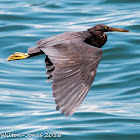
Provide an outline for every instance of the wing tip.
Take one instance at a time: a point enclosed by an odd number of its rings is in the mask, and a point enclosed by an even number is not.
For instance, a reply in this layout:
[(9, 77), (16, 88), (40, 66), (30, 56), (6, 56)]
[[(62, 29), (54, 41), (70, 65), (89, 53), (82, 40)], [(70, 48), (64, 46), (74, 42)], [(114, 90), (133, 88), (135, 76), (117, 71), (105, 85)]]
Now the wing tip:
[(60, 108), (58, 104), (56, 107), (56, 110), (59, 110)]
[(64, 111), (62, 109), (61, 113), (64, 114), (65, 114), (66, 117), (71, 116), (75, 113), (71, 111), (70, 112)]

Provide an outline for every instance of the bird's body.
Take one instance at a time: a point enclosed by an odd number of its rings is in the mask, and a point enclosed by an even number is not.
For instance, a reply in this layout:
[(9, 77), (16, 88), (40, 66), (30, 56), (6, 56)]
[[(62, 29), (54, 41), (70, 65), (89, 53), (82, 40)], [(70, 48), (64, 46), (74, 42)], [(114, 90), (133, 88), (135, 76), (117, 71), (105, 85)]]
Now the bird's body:
[[(107, 35), (103, 32), (110, 31), (120, 31), (127, 32), (127, 30), (120, 29), (108, 27), (108, 26), (100, 24), (95, 26), (91, 28), (86, 31), (78, 32), (69, 32), (58, 35), (51, 37), (39, 40), (37, 43), (37, 47), (31, 48), (28, 49), (28, 55), (24, 58), (29, 57), (43, 53), (45, 53), (46, 57), (45, 61), (46, 65), (48, 81), (52, 81), (53, 95), (55, 97), (55, 101), (57, 105), (56, 109), (59, 110), (58, 109), (62, 108), (62, 113), (66, 113), (66, 116), (71, 115), (74, 113), (84, 99), (88, 92), (95, 77), (97, 69), (97, 67), (101, 59), (102, 55), (102, 51), (100, 48), (105, 44), (107, 40)], [(20, 55), (15, 53), (16, 54), (9, 56), (8, 60), (22, 59)]]

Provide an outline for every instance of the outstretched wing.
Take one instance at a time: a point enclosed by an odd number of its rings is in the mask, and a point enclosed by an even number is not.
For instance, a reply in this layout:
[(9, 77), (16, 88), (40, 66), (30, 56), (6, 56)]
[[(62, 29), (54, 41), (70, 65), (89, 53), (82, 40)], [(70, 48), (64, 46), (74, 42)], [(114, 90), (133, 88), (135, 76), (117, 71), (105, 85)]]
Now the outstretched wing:
[[(50, 75), (52, 80), (53, 96), (55, 97), (55, 101), (57, 105), (56, 109), (58, 110), (62, 107), (62, 113), (65, 113), (66, 116), (71, 115), (75, 112), (82, 102), (86, 96), (90, 88), (95, 76), (97, 68), (102, 56), (102, 52), (101, 49), (95, 47), (87, 44), (80, 40), (75, 39), (77, 40), (72, 39), (74, 40), (64, 42), (64, 43), (59, 44), (52, 46), (44, 46), (40, 48), (47, 56), (46, 57), (47, 60), (49, 57), (50, 63), (52, 65), (48, 65), (49, 67), (48, 72), (50, 69)], [(53, 68), (53, 71), (51, 71), (51, 68)]]

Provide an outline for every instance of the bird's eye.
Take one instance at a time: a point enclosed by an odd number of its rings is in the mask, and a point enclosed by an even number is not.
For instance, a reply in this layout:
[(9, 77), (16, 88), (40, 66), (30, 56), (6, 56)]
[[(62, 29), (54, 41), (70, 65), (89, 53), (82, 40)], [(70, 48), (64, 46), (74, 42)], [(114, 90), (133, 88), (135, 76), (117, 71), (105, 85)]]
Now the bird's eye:
[(103, 29), (107, 30), (109, 28), (107, 26)]

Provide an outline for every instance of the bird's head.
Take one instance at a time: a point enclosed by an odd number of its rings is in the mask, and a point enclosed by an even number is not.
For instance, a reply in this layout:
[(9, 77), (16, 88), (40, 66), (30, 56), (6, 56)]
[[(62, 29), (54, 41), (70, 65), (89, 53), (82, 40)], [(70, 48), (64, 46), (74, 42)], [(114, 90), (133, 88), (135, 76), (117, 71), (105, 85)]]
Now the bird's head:
[(107, 32), (117, 31), (122, 32), (130, 32), (128, 30), (116, 28), (110, 27), (106, 25), (100, 24), (97, 25), (89, 29), (90, 32), (102, 32), (100, 33)]

